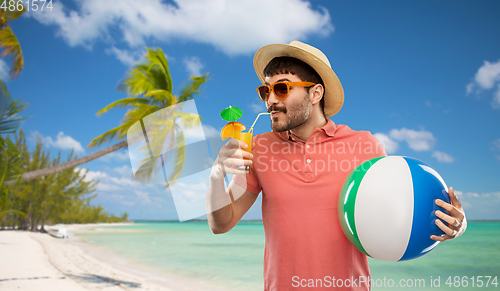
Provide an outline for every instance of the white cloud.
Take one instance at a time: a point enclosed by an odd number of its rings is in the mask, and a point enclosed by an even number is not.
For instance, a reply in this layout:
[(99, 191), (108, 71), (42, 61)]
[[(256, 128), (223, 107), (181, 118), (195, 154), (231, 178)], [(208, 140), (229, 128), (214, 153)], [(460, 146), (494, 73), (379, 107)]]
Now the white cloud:
[(129, 161), (129, 154), (128, 150), (125, 150), (122, 149), (115, 151), (105, 155), (100, 158), (101, 161), (108, 162), (114, 161), (121, 162)]
[[(85, 181), (95, 181), (100, 180), (97, 186), (97, 190), (108, 191), (120, 190), (131, 189), (141, 189), (148, 185), (138, 182), (132, 178), (128, 178), (132, 176), (124, 177), (119, 178), (111, 176), (104, 172), (96, 171), (88, 171), (86, 176)], [(122, 166), (122, 169), (117, 171), (123, 170)], [(115, 170), (119, 168), (115, 168)]]
[(145, 52), (144, 50), (128, 51), (130, 50), (121, 50), (117, 48), (114, 46), (105, 50), (106, 54), (113, 55), (124, 64), (128, 66), (131, 66), (140, 61)]
[(190, 76), (198, 76), (202, 75), (201, 72), (204, 66), (203, 65), (198, 57), (191, 57), (189, 58), (185, 58), (184, 61), (183, 61)]
[(201, 140), (208, 137), (213, 137), (218, 136), (220, 135), (220, 131), (218, 131), (213, 127), (209, 125), (203, 124), (202, 127), (199, 126), (189, 129), (182, 130), (186, 139)]
[(500, 138), (498, 139), (496, 139), (493, 143), (494, 147), (495, 148), (493, 149), (500, 150)]
[(470, 198), (479, 199), (500, 199), (500, 191), (498, 192), (490, 192), (482, 193), (472, 192), (462, 193), (464, 192), (454, 190), (455, 194), (458, 196)]
[(387, 154), (394, 154), (397, 150), (399, 146), (398, 143), (393, 140), (388, 136), (386, 134), (380, 133), (375, 133), (374, 135), (382, 145), (385, 150)]
[(220, 130), (218, 130), (211, 126), (206, 124), (203, 124), (203, 130), (206, 138), (207, 137), (216, 137), (220, 136)]
[(151, 202), (149, 197), (149, 193), (144, 191), (136, 190), (134, 190), (134, 192), (143, 203), (150, 204)]
[[(410, 129), (402, 128), (400, 129), (392, 129), (388, 135), (381, 133), (375, 133), (374, 135), (379, 141), (382, 145), (387, 153), (388, 154), (394, 154), (398, 150), (399, 146), (399, 142), (403, 141), (407, 143), (410, 148), (416, 151), (430, 151), (434, 146), (436, 139), (431, 132), (423, 130), (417, 131)], [(456, 159), (449, 154), (439, 151), (435, 151), (432, 153), (432, 157), (436, 158), (439, 162), (446, 163), (451, 163)], [(498, 143), (500, 144), (500, 138)]]
[[(492, 108), (500, 108), (500, 84), (498, 84), (500, 81), (500, 60), (495, 63), (491, 63), (488, 61), (484, 61), (484, 65), (479, 68), (477, 72), (473, 81), (466, 85), (467, 94), (474, 92), (479, 93), (483, 90), (490, 90), (494, 88), (496, 83), (497, 85), (496, 92), (494, 93), (494, 97), (492, 101)], [(473, 89), (478, 88), (475, 90)]]
[(468, 96), (471, 92), (472, 93), (473, 90), (475, 86), (473, 82), (470, 83), (466, 85), (466, 90)]
[(260, 102), (262, 103), (252, 103), (249, 105), (254, 113), (258, 113), (267, 112), (267, 110), (264, 104), (264, 102)]
[[(119, 185), (111, 183), (109, 183), (109, 181), (111, 177), (106, 174), (106, 173), (98, 171), (87, 171), (87, 173), (84, 180), (86, 182), (94, 181), (98, 182), (96, 186), (96, 190), (99, 191), (107, 192), (119, 190), (123, 190), (123, 188)], [(80, 175), (83, 175), (84, 171), (81, 167), (74, 169), (79, 171)]]
[(497, 220), (500, 218), (498, 210), (500, 206), (500, 191), (492, 192), (465, 192), (455, 190), (455, 194), (456, 193), (465, 211), (468, 220), (478, 219), (482, 219)]
[[(104, 180), (109, 178), (109, 177), (106, 173), (98, 171), (88, 171), (84, 180), (84, 181), (88, 182), (93, 180), (95, 181), (100, 180)], [(80, 171), (81, 174), (84, 171)]]
[[(500, 151), (500, 138), (498, 139), (497, 139), (493, 142), (494, 148), (493, 146), (492, 150), (497, 152)], [(495, 156), (500, 162), (500, 155), (496, 154)]]
[(492, 107), (496, 109), (499, 108), (500, 108), (500, 83), (497, 87), (497, 91), (494, 95), (494, 97), (492, 101)]
[(430, 150), (433, 146), (436, 140), (432, 133), (428, 131), (423, 130), (417, 131), (409, 129), (403, 128), (401, 129), (392, 129), (389, 135), (391, 139), (402, 141), (406, 141), (411, 149), (418, 151), (426, 151)]
[(4, 81), (4, 82), (8, 80), (9, 80), (10, 76), (10, 72), (9, 74), (10, 69), (7, 63), (2, 59), (0, 59), (0, 79)]
[(496, 63), (491, 63), (487, 61), (485, 61), (483, 66), (479, 68), (479, 69), (475, 76), (475, 81), (481, 88), (486, 89), (492, 89), (494, 85), (497, 81), (500, 81), (500, 60)]
[(455, 159), (450, 155), (443, 152), (438, 151), (434, 151), (432, 155), (432, 157), (436, 158), (438, 162), (447, 163), (452, 163)]
[(96, 190), (99, 191), (107, 192), (119, 190), (123, 190), (124, 189), (116, 185), (100, 182), (99, 182), (96, 187)]
[(184, 198), (187, 198), (192, 201), (196, 201), (200, 199), (204, 199), (208, 190), (208, 185), (204, 182), (200, 182), (197, 184), (188, 184), (179, 182), (178, 184), (177, 182), (177, 187), (182, 187), (182, 194)]
[(63, 132), (59, 132), (55, 140), (48, 136), (45, 137), (37, 131), (31, 131), (29, 139), (30, 141), (34, 142), (40, 137), (43, 144), (48, 147), (53, 147), (59, 149), (65, 150), (69, 150), (73, 149), (77, 153), (81, 153), (85, 152), (84, 148), (80, 145), (82, 144), (69, 136), (64, 134)]
[(57, 2), (52, 11), (30, 12), (26, 13), (45, 25), (55, 25), (58, 29), (57, 34), (71, 46), (83, 46), (89, 48), (97, 41), (103, 39), (108, 42), (112, 42), (113, 35), (119, 34), (121, 38), (115, 41), (124, 41), (131, 47), (143, 46), (146, 39), (162, 41), (184, 40), (213, 45), (229, 55), (252, 53), (261, 46), (271, 43), (287, 43), (295, 39), (303, 39), (310, 34), (326, 36), (334, 30), (327, 10), (321, 7), (315, 10), (309, 2), (301, 0), (278, 0), (270, 1), (264, 0), (242, 1), (220, 0), (176, 0), (174, 4), (163, 3), (159, 0), (138, 1), (130, 0), (103, 1), (99, 0), (79, 0), (76, 11), (64, 6), (62, 1)]
[(132, 170), (129, 166), (125, 165), (124, 165), (120, 167), (116, 167), (111, 170), (121, 175), (126, 177), (130, 177), (134, 175), (133, 174)]

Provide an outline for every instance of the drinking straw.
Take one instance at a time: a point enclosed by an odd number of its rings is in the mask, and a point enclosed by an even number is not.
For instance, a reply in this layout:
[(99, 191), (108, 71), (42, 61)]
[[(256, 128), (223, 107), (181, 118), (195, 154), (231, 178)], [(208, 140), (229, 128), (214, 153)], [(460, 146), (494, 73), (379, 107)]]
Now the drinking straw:
[(270, 113), (265, 112), (267, 113), (262, 113), (258, 114), (254, 122), (248, 132), (254, 131), (253, 130), (253, 128), (258, 119), (261, 115), (268, 115), (272, 114)]

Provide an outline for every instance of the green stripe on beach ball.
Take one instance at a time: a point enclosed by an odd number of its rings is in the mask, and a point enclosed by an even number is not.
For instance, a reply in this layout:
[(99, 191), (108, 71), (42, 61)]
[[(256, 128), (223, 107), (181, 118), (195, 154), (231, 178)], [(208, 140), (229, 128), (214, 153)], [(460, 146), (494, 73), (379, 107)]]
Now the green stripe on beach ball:
[(365, 250), (360, 242), (356, 229), (354, 213), (357, 192), (360, 184), (363, 178), (372, 165), (383, 157), (379, 157), (364, 162), (351, 172), (344, 182), (339, 197), (338, 206), (339, 220), (344, 233), (348, 239), (354, 246), (365, 254), (370, 256)]

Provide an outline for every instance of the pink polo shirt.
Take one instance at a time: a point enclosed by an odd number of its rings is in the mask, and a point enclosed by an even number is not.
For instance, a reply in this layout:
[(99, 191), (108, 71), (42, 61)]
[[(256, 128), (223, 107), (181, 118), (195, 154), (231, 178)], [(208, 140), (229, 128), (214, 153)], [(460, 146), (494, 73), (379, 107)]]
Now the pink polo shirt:
[(234, 175), (232, 180), (254, 193), (263, 193), (262, 214), (265, 234), (264, 273), (264, 290), (270, 291), (293, 290), (330, 290), (335, 286), (335, 290), (369, 290), (367, 282), (370, 275), (367, 257), (352, 246), (343, 233), (338, 218), (337, 209), (338, 198), (343, 181), (355, 167), (366, 160), (387, 155), (376, 138), (367, 131), (355, 131), (344, 125), (336, 125), (330, 119), (323, 128), (317, 128), (305, 142), (288, 132), (279, 133), (269, 132), (254, 137), (254, 163), (248, 175)]

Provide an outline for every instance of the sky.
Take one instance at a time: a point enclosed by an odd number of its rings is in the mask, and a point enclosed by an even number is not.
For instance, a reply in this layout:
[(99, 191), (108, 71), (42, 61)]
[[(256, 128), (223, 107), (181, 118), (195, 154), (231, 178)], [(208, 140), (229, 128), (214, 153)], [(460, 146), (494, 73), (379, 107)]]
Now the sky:
[[(370, 131), (382, 142), (388, 154), (414, 157), (427, 163), (439, 172), (449, 186), (453, 186), (464, 207), (468, 219), (500, 219), (500, 107), (500, 1), (336, 1), (268, 0), (237, 1), (221, 0), (159, 1), (111, 0), (53, 1), (52, 10), (28, 12), (10, 24), (23, 49), (25, 65), (20, 77), (6, 82), (12, 97), (30, 104), (22, 116), (30, 116), (21, 125), (32, 147), (39, 136), (54, 156), (60, 150), (65, 156), (72, 148), (80, 157), (118, 142), (107, 143), (96, 149), (86, 148), (92, 139), (119, 125), (126, 109), (114, 109), (99, 118), (95, 113), (114, 101), (127, 97), (115, 89), (134, 63), (141, 60), (146, 48), (160, 47), (167, 56), (175, 94), (191, 76), (209, 73), (210, 78), (194, 101), (207, 135), (216, 137), (225, 123), (218, 113), (230, 105), (243, 109), (242, 123), (251, 124), (257, 113), (265, 111), (265, 104), (258, 99), (255, 89), (260, 83), (253, 69), (253, 54), (264, 45), (299, 40), (315, 46), (325, 53), (344, 87), (345, 101), (342, 110), (331, 118), (336, 124), (345, 124), (353, 129)], [(117, 216), (126, 211), (131, 219), (178, 219), (171, 192), (158, 185), (147, 185), (134, 180), (128, 150), (120, 150), (79, 167), (88, 170), (87, 179), (98, 180), (94, 202)], [(201, 179), (193, 185), (179, 184), (185, 190), (206, 192), (208, 180)], [(259, 220), (261, 197), (243, 218)], [(270, 120), (261, 117), (254, 133), (270, 131)], [(5, 80), (11, 63), (0, 59), (0, 77)]]

